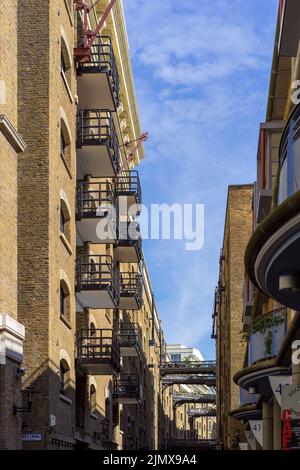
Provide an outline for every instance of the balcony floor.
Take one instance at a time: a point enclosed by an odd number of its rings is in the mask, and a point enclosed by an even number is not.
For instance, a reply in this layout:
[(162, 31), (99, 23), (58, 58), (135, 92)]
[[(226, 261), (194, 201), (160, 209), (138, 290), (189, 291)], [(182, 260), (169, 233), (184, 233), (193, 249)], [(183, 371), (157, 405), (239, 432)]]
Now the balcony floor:
[(103, 72), (92, 70), (88, 72), (86, 67), (86, 71), (77, 77), (79, 104), (79, 109), (106, 109), (112, 111), (116, 111), (116, 106), (108, 72), (103, 71)]
[[(97, 244), (112, 244), (116, 242), (116, 237), (109, 237), (104, 239), (102, 238), (98, 238), (97, 233), (97, 228), (100, 221), (104, 219), (100, 217), (87, 218), (85, 217), (80, 220), (76, 221), (76, 227), (78, 232), (79, 238), (82, 242), (89, 242)], [(111, 228), (108, 233), (111, 232), (113, 235), (113, 229)]]
[(99, 290), (83, 290), (79, 292), (76, 292), (76, 298), (79, 303), (83, 308), (100, 309), (112, 309), (116, 308), (115, 300), (110, 290), (101, 289), (103, 290), (97, 289)]
[(110, 151), (108, 145), (102, 144), (96, 145), (84, 145), (80, 148), (77, 149), (77, 178), (82, 179), (89, 174), (95, 177), (116, 177), (116, 170), (113, 164)]
[(97, 375), (113, 375), (118, 373), (118, 372), (111, 362), (105, 363), (102, 361), (98, 359), (98, 360), (94, 358), (83, 358), (79, 359), (76, 359), (76, 367), (81, 370), (79, 371), (84, 374)]
[(138, 300), (137, 296), (133, 295), (123, 295), (121, 294), (120, 298), (119, 307), (120, 309), (129, 310), (138, 310), (141, 308), (141, 304)]
[(120, 349), (120, 353), (122, 357), (137, 357), (139, 356), (139, 352), (137, 346), (121, 346)]
[(117, 246), (115, 247), (114, 248), (114, 257), (116, 261), (119, 261), (125, 263), (134, 263), (138, 264), (140, 261), (140, 257), (138, 256), (138, 252), (135, 246)]

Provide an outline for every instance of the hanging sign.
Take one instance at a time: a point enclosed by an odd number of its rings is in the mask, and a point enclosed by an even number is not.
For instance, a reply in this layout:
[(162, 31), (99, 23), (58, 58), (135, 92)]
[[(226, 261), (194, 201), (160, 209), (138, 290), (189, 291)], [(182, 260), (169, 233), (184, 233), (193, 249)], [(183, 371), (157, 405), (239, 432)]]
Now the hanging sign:
[(282, 450), (300, 449), (300, 385), (286, 385), (282, 387)]
[(262, 420), (249, 420), (249, 422), (250, 428), (254, 436), (258, 443), (262, 446), (263, 444), (263, 435), (262, 431), (263, 427)]
[(273, 394), (277, 401), (280, 406), (281, 406), (282, 398), (282, 387), (285, 385), (291, 385), (292, 383), (292, 376), (269, 376), (269, 379)]

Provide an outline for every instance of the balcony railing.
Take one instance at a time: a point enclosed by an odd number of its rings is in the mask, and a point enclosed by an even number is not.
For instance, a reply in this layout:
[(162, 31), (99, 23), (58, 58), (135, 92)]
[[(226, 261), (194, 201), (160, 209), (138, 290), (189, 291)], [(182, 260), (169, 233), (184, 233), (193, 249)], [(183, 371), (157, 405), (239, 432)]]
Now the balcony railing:
[(297, 105), (294, 110), (287, 124), (282, 137), (280, 147), (280, 177), (279, 182), (278, 203), (282, 202), (296, 192), (300, 190), (300, 105)]
[[(80, 181), (77, 186), (77, 211), (76, 215), (78, 232), (83, 242), (88, 241), (92, 243), (113, 243), (117, 240), (118, 208), (117, 199), (111, 183), (104, 181), (91, 182)], [(102, 224), (99, 223), (100, 219), (105, 219)]]
[(256, 394), (251, 394), (246, 390), (241, 387), (240, 388), (240, 406), (253, 404), (257, 403), (257, 401), (260, 395)]
[[(85, 146), (85, 150), (78, 153), (80, 160), (80, 166), (85, 174), (91, 174), (95, 177), (102, 176), (114, 176), (119, 172), (120, 164), (120, 151), (116, 132), (111, 111), (103, 109), (86, 109), (78, 112), (77, 119), (77, 147), (80, 149)], [(113, 166), (114, 172), (112, 175), (109, 163)], [(105, 147), (106, 152), (102, 151), (98, 147)], [(110, 162), (106, 161), (109, 156)]]
[[(116, 215), (118, 206), (114, 191), (111, 183), (104, 181), (89, 181), (91, 182), (80, 181), (77, 185), (77, 219), (98, 217), (105, 216), (109, 213), (113, 216), (112, 209), (114, 209)], [(115, 221), (116, 217), (114, 217)]]
[(281, 346), (287, 330), (287, 308), (280, 308), (263, 315), (254, 320), (250, 326), (249, 330), (248, 353), (248, 364), (249, 366), (259, 361), (274, 357), (277, 355)]
[(121, 352), (121, 356), (137, 356), (142, 350), (142, 338), (141, 329), (139, 325), (134, 323), (123, 323), (121, 327), (118, 331), (118, 338), (120, 346)]
[(138, 310), (142, 307), (143, 301), (143, 296), (142, 277), (139, 273), (135, 272), (128, 272), (126, 273), (121, 273), (120, 276), (121, 281), (120, 288), (120, 308), (125, 309), (131, 309)]
[(114, 378), (114, 390), (113, 397), (115, 402), (125, 404), (136, 404), (140, 402), (141, 398), (141, 390), (140, 379), (138, 375), (134, 374), (124, 374), (119, 377)]
[(120, 347), (117, 335), (115, 333), (112, 329), (83, 329), (78, 332), (77, 339), (77, 365), (96, 375), (106, 375), (114, 372), (118, 372), (120, 368)]
[[(78, 68), (78, 75), (89, 74), (106, 74), (110, 85), (110, 90), (114, 103), (115, 107), (119, 107), (120, 95), (120, 81), (111, 39), (109, 36), (98, 36), (92, 47), (91, 56), (91, 60), (83, 63), (79, 63)], [(99, 86), (98, 93), (100, 96), (102, 89)]]
[(134, 204), (142, 204), (142, 193), (140, 181), (138, 171), (131, 170), (133, 171), (123, 171), (121, 175), (117, 177), (116, 182), (116, 191), (118, 196), (126, 196), (130, 198), (129, 205)]
[(119, 302), (120, 290), (120, 285), (119, 274), (115, 264), (111, 256), (105, 255), (81, 255), (77, 258), (76, 281), (76, 290), (79, 300), (83, 307), (90, 308), (113, 308), (117, 306)]

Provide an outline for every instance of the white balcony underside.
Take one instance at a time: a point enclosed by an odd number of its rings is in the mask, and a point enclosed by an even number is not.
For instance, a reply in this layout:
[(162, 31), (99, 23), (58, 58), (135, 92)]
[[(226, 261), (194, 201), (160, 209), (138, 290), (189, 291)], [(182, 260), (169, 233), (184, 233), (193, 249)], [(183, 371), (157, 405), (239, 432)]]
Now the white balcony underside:
[(135, 247), (115, 247), (114, 252), (114, 256), (116, 261), (118, 261), (126, 263), (137, 263), (140, 261)]
[(79, 110), (86, 109), (106, 109), (112, 111), (116, 111), (115, 104), (108, 74), (104, 72), (102, 73), (85, 73), (77, 77), (79, 104)]
[(82, 360), (77, 360), (76, 364), (80, 369), (83, 373), (93, 375), (112, 375), (116, 373), (116, 372), (112, 364), (103, 364), (95, 362), (87, 362), (90, 360), (83, 360), (84, 362), (80, 361)]
[[(90, 242), (96, 244), (112, 244), (116, 242), (116, 238), (113, 234), (112, 228), (108, 231), (107, 238), (104, 238), (107, 235), (100, 229), (103, 227), (102, 223), (106, 224), (105, 223), (102, 218), (85, 218), (80, 221), (76, 221), (76, 226), (81, 242)], [(98, 234), (97, 233), (97, 226), (98, 228)], [(101, 238), (97, 235), (100, 234)], [(103, 236), (102, 238), (102, 234), (103, 232)]]
[(134, 405), (139, 404), (139, 400), (136, 398), (114, 398), (114, 402), (126, 405)]
[(99, 177), (104, 176), (111, 177), (116, 176), (115, 169), (107, 146), (103, 145), (83, 145), (81, 148), (77, 149), (77, 178), (82, 179), (89, 174), (94, 176), (92, 177)]
[(101, 309), (111, 309), (115, 308), (114, 300), (110, 292), (106, 290), (84, 290), (76, 293), (76, 297), (82, 308)]
[(128, 347), (122, 347), (120, 348), (120, 352), (122, 357), (138, 357), (139, 355), (138, 351), (136, 346), (130, 346)]
[(120, 299), (119, 306), (120, 309), (129, 310), (139, 310), (140, 307), (135, 296), (130, 296), (126, 297), (121, 295)]

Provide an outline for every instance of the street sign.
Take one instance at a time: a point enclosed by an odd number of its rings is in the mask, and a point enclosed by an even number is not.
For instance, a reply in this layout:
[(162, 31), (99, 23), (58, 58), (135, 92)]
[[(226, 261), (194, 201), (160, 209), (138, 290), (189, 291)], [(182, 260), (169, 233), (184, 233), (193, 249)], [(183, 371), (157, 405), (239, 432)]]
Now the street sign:
[(42, 434), (38, 433), (29, 433), (25, 434), (22, 434), (21, 440), (25, 442), (27, 441), (27, 442), (31, 441), (29, 442), (35, 441), (35, 442), (43, 440), (42, 439)]

